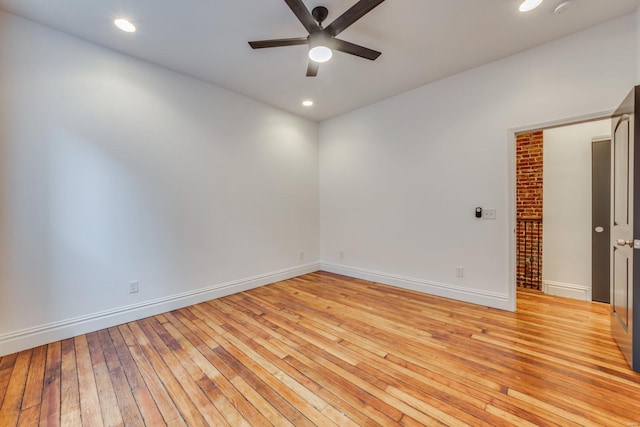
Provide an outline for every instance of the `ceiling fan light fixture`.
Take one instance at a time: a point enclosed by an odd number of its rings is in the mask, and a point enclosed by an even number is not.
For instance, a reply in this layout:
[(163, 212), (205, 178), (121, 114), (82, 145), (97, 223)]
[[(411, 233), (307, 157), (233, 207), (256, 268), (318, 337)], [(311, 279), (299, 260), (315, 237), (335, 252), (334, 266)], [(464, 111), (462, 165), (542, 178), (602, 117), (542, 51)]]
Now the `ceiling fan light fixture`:
[(132, 33), (136, 31), (136, 28), (134, 24), (130, 21), (126, 19), (122, 18), (118, 18), (114, 20), (114, 25), (124, 32), (127, 32)]
[(326, 62), (332, 58), (333, 53), (331, 49), (322, 45), (317, 46), (313, 47), (309, 50), (309, 57), (312, 61), (320, 63)]
[(520, 5), (519, 10), (521, 12), (527, 12), (532, 10), (538, 7), (544, 1), (542, 0), (524, 0), (522, 4)]
[(315, 32), (309, 35), (308, 39), (309, 47), (309, 59), (318, 63), (324, 63), (331, 59), (333, 52), (330, 46), (332, 46), (332, 38), (323, 31)]

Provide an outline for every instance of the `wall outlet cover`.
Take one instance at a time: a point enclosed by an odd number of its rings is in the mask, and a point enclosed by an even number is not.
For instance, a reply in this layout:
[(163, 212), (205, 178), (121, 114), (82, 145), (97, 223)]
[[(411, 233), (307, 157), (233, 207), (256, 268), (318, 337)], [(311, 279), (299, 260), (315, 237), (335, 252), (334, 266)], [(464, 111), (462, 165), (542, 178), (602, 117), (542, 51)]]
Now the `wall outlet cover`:
[(137, 293), (139, 290), (139, 285), (138, 281), (130, 281), (129, 284), (129, 293)]

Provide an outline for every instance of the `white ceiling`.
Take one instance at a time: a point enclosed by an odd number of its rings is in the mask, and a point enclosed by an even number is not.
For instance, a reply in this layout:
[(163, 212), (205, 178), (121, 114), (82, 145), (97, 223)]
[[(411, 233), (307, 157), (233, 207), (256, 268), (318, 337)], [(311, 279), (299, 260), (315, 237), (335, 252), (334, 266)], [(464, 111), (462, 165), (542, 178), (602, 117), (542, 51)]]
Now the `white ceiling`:
[[(570, 8), (560, 15), (553, 13), (554, 8), (565, 0), (547, 0), (536, 10), (523, 15), (517, 10), (521, 0), (387, 0), (341, 34), (339, 38), (383, 52), (382, 56), (374, 62), (338, 52), (329, 63), (321, 65), (318, 77), (306, 77), (307, 47), (299, 46), (252, 50), (246, 42), (253, 40), (307, 36), (306, 31), (283, 0), (0, 0), (0, 7), (6, 11), (113, 49), (226, 88), (291, 112), (320, 121), (384, 99), (448, 76), (633, 12), (639, 7), (640, 0), (573, 0)], [(322, 4), (330, 10), (325, 26), (354, 4), (357, 0), (304, 0), (309, 9)], [(139, 30), (132, 34), (123, 33), (113, 26), (112, 20), (120, 15), (132, 18)], [(316, 103), (312, 108), (301, 107), (301, 101), (308, 98)]]

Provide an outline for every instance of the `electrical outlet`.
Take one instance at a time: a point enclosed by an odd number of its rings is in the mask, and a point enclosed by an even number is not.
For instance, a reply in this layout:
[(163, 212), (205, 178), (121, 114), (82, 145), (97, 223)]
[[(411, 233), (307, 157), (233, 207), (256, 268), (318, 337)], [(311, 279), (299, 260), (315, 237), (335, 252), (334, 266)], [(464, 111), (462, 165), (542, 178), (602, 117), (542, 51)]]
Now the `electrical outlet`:
[(130, 294), (139, 292), (139, 282), (137, 281), (130, 281), (129, 284), (129, 292)]
[(495, 220), (496, 218), (496, 209), (484, 209), (483, 212), (483, 216), (482, 214), (483, 219), (488, 220)]
[(456, 269), (456, 277), (462, 278), (463, 276), (464, 278), (464, 268), (461, 266), (457, 266)]
[(305, 253), (304, 252), (300, 252), (300, 260), (304, 260), (305, 256)]
[(344, 259), (345, 255), (344, 251), (340, 251), (339, 253), (339, 257), (340, 259)]

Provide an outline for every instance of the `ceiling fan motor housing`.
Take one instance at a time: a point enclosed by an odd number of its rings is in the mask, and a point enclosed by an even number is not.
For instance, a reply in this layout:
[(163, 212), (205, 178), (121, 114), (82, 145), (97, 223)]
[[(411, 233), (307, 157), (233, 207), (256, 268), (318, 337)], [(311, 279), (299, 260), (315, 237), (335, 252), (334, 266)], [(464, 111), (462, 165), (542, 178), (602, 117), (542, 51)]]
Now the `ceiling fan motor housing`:
[(328, 14), (328, 10), (327, 8), (322, 6), (317, 6), (319, 7), (315, 7), (312, 11), (312, 15), (315, 20), (320, 24), (327, 18)]

